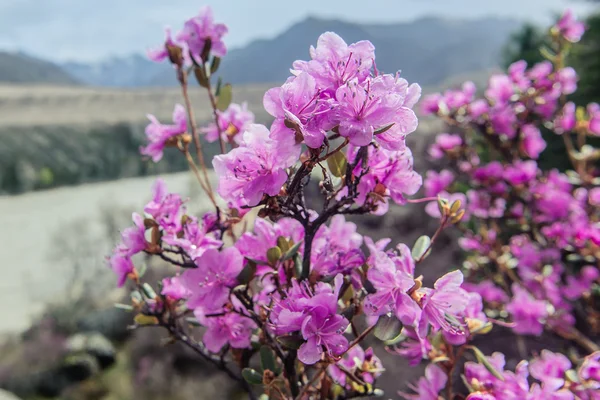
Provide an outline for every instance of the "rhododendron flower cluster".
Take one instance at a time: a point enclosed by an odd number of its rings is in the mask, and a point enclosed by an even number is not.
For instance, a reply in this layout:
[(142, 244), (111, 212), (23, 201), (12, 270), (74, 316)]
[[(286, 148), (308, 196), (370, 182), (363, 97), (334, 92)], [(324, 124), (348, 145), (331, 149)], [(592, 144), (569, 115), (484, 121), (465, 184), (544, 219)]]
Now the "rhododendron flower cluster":
[[(322, 34), (309, 52), (311, 59), (294, 61), (289, 79), (264, 94), (263, 105), (274, 121), (268, 126), (256, 123), (246, 104), (232, 104), (232, 86), (213, 79), (226, 52), (223, 39), (228, 27), (214, 21), (211, 10), (205, 7), (198, 16), (187, 21), (174, 40), (168, 30), (164, 48), (148, 53), (157, 62), (168, 60), (173, 66), (185, 106), (176, 105), (172, 125), (164, 125), (151, 115), (146, 134), (149, 143), (139, 151), (158, 163), (166, 151), (181, 152), (214, 209), (197, 216), (189, 211), (185, 200), (158, 179), (143, 214), (136, 213), (108, 261), (119, 283), (131, 289), (131, 305), (120, 305), (135, 312), (135, 327), (159, 326), (240, 384), (250, 398), (307, 399), (341, 399), (384, 395), (376, 384), (386, 369), (376, 354), (383, 349), (407, 359), (412, 366), (428, 361), (424, 377), (398, 394), (407, 399), (548, 399), (595, 399), (600, 388), (598, 345), (585, 334), (598, 333), (598, 261), (600, 241), (600, 195), (598, 171), (593, 166), (600, 153), (584, 143), (587, 136), (600, 133), (600, 106), (590, 104), (586, 111), (564, 101), (577, 87), (576, 71), (562, 65), (564, 47), (580, 39), (583, 25), (567, 13), (551, 31), (556, 57), (528, 69), (524, 61), (513, 64), (506, 75), (493, 75), (481, 99), (473, 83), (423, 99), (422, 111), (439, 116), (459, 129), (439, 135), (427, 153), (434, 160), (449, 159), (445, 169), (421, 174), (413, 169), (413, 155), (405, 137), (417, 129), (418, 121), (414, 109), (422, 90), (396, 73), (381, 73), (375, 66), (375, 47), (368, 40), (349, 44), (333, 31)], [(392, 204), (425, 203), (425, 211), (440, 221), (436, 231), (424, 233), (412, 246), (362, 235), (350, 215), (384, 215)], [(475, 344), (496, 325), (525, 336), (551, 331), (575, 345), (571, 357), (545, 350), (509, 371), (502, 353), (486, 356)], [(436, 247), (440, 233), (455, 226), (464, 233), (458, 243), (468, 255), (462, 270), (448, 265), (443, 276), (423, 278), (420, 265)], [(565, 139), (575, 171), (541, 171), (536, 161), (545, 149), (544, 131), (549, 128)], [(190, 99), (191, 77), (206, 91), (213, 119), (198, 128)], [(220, 143), (221, 153), (205, 161), (202, 141)], [(159, 283), (145, 282), (146, 263), (164, 274)], [(587, 314), (591, 332), (580, 332), (581, 313)], [(383, 343), (367, 348), (364, 341), (374, 336)], [(213, 166), (219, 186), (212, 188), (209, 167)], [(423, 186), (425, 198), (411, 200)], [(465, 390), (455, 384), (461, 374)], [(310, 188), (317, 194), (307, 199)]]

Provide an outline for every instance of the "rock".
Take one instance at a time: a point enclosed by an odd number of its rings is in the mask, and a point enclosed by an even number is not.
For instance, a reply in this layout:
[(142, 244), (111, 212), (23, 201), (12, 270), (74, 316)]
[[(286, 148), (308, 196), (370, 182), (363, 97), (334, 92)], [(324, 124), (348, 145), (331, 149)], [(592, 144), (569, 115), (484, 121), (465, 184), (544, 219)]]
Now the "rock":
[(131, 333), (127, 328), (127, 326), (132, 324), (132, 314), (116, 308), (114, 307), (108, 307), (108, 308), (92, 311), (86, 314), (77, 321), (77, 329), (81, 332), (97, 332), (111, 340), (121, 341), (126, 339)]
[(22, 400), (10, 392), (5, 391), (1, 389), (0, 390), (0, 400)]
[(77, 355), (86, 354), (96, 359), (100, 369), (104, 369), (110, 366), (115, 362), (116, 352), (112, 343), (100, 333), (92, 332), (94, 333), (80, 333), (72, 336), (67, 340), (66, 347), (69, 353)]

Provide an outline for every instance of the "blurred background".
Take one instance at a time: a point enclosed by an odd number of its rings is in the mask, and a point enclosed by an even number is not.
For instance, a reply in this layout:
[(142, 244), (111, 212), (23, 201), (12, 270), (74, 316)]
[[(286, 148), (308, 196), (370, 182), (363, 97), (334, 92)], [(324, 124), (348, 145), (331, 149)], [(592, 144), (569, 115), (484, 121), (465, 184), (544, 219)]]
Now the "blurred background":
[[(164, 177), (170, 189), (190, 198), (190, 210), (200, 212), (208, 206), (179, 153), (168, 151), (158, 165), (139, 156), (148, 112), (166, 120), (181, 96), (171, 65), (150, 63), (144, 52), (162, 45), (165, 24), (177, 30), (205, 4), (212, 6), (217, 21), (226, 23), (230, 30), (225, 40), (230, 50), (217, 74), (234, 85), (234, 103), (247, 102), (258, 122), (268, 124), (271, 118), (261, 107), (264, 91), (285, 81), (293, 60), (308, 58), (308, 49), (324, 31), (335, 31), (349, 43), (365, 39), (376, 44), (378, 69), (389, 73), (400, 69), (406, 80), (419, 83), (427, 94), (471, 80), (481, 89), (492, 73), (523, 57), (531, 63), (541, 60), (538, 49), (545, 30), (565, 8), (572, 8), (577, 16), (588, 21), (590, 30), (571, 57), (587, 90), (580, 91), (581, 101), (597, 101), (600, 84), (600, 20), (595, 2), (559, 0), (413, 0), (327, 1), (307, 0), (299, 2), (228, 0), (196, 2), (185, 0), (0, 0), (0, 388), (0, 400), (11, 391), (23, 399), (208, 399), (226, 396), (214, 388), (227, 381), (181, 348), (161, 346), (162, 332), (128, 332), (129, 314), (112, 306), (125, 296), (125, 290), (115, 290), (115, 278), (104, 262), (120, 231), (150, 198), (150, 187), (157, 174)], [(363, 232), (376, 238), (391, 237), (410, 244), (429, 222), (419, 206), (392, 209), (389, 219), (356, 219)], [(410, 136), (417, 171), (424, 173), (427, 168), (426, 146), (444, 127), (431, 120), (421, 119), (419, 130)], [(446, 270), (460, 262), (452, 236), (426, 261), (431, 274)], [(384, 375), (383, 386), (391, 397), (400, 384), (419, 375), (419, 369), (409, 369), (396, 357), (395, 366)], [(200, 126), (208, 121), (211, 112), (204, 92), (199, 89), (191, 97)]]

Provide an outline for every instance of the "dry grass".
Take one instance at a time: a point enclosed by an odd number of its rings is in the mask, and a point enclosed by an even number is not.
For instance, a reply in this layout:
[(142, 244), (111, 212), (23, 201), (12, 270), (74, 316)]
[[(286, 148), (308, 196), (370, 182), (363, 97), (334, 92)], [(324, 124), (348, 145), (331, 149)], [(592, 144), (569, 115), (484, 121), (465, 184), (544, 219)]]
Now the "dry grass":
[[(70, 125), (84, 125), (120, 123), (137, 123), (145, 121), (147, 113), (154, 114), (158, 117), (168, 119), (173, 109), (174, 104), (183, 102), (179, 88), (159, 88), (127, 89), (33, 85), (0, 85), (0, 126)], [(247, 101), (251, 109), (256, 111), (258, 120), (264, 120), (266, 116), (262, 108), (262, 97), (270, 85), (246, 85), (234, 87), (234, 102), (242, 102)], [(202, 88), (195, 86), (191, 92), (192, 101), (198, 121), (209, 120), (210, 110), (206, 94)]]

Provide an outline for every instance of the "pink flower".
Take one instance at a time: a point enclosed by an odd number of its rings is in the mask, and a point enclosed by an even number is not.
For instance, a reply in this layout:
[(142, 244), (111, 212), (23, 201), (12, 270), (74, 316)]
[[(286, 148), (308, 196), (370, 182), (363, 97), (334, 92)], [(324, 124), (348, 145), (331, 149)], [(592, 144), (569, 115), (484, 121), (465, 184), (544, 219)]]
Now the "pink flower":
[(319, 361), (324, 352), (332, 356), (339, 356), (348, 348), (348, 341), (343, 335), (349, 324), (348, 320), (339, 314), (331, 315), (326, 308), (318, 307), (303, 321), (301, 332), (303, 337), (306, 342), (301, 345), (298, 351), (298, 359), (305, 364), (312, 365)]
[(600, 207), (600, 187), (598, 187), (590, 189), (589, 194), (589, 204), (594, 206), (596, 207)]
[(565, 95), (571, 94), (575, 92), (577, 88), (577, 83), (578, 79), (576, 71), (571, 67), (567, 67), (557, 71), (557, 80), (560, 85), (561, 93)]
[(319, 361), (324, 353), (330, 356), (339, 356), (347, 349), (348, 341), (343, 335), (349, 323), (347, 319), (337, 313), (337, 303), (340, 289), (343, 283), (343, 278), (341, 273), (334, 278), (335, 289), (321, 281), (311, 290), (306, 281), (299, 283), (294, 279), (291, 286), (281, 298), (275, 297), (270, 315), (270, 322), (276, 334), (280, 335), (299, 331), (305, 341), (298, 350), (298, 357), (301, 362), (311, 365)]
[[(422, 177), (413, 170), (413, 158), (409, 147), (402, 151), (390, 151), (383, 148), (377, 148), (373, 146), (368, 149), (368, 170), (362, 178), (358, 187), (359, 195), (356, 202), (362, 205), (371, 200), (368, 195), (375, 191), (378, 195), (377, 209), (374, 213), (381, 214), (387, 211), (388, 203), (387, 198), (391, 197), (394, 202), (401, 205), (406, 203), (406, 195), (414, 195), (422, 185)], [(358, 152), (358, 148), (349, 145), (348, 154), (348, 160), (354, 160)], [(357, 176), (364, 173), (360, 162), (353, 172)]]
[(578, 42), (581, 38), (585, 31), (585, 24), (577, 20), (573, 15), (572, 10), (566, 10), (557, 23), (555, 27), (564, 38), (570, 42), (574, 43)]
[(182, 105), (178, 104), (175, 107), (173, 114), (173, 125), (164, 125), (159, 123), (155, 116), (151, 115), (146, 116), (152, 122), (146, 127), (145, 132), (148, 142), (148, 144), (144, 147), (140, 147), (140, 154), (151, 157), (154, 162), (162, 160), (164, 147), (167, 146), (172, 139), (185, 133), (187, 129), (187, 118), (185, 109)]
[(469, 301), (468, 293), (460, 287), (464, 278), (462, 272), (457, 270), (447, 273), (436, 281), (433, 289), (425, 288), (419, 289), (418, 293), (422, 295), (421, 302), (423, 311), (422, 318), (433, 326), (437, 330), (441, 329), (450, 333), (459, 333), (463, 331), (461, 327), (453, 326), (448, 320), (448, 316), (456, 317), (464, 311)]
[(485, 96), (494, 104), (504, 104), (508, 102), (515, 92), (512, 81), (508, 76), (504, 75), (493, 75), (489, 81), (488, 88), (485, 93)]
[[(466, 381), (470, 384), (475, 384), (481, 387), (487, 388), (491, 390), (500, 380), (491, 373), (484, 365), (469, 361), (464, 364), (464, 372)], [(503, 353), (496, 352), (489, 356), (485, 356), (490, 365), (497, 371), (501, 373), (504, 371), (505, 361), (505, 357)]]
[(118, 254), (120, 253), (114, 253), (109, 260), (109, 265), (118, 278), (117, 285), (118, 287), (122, 287), (126, 280), (128, 275), (134, 271), (134, 266), (129, 256)]
[(401, 397), (408, 400), (412, 399), (415, 400), (439, 400), (439, 392), (445, 387), (448, 378), (446, 373), (438, 366), (434, 364), (429, 364), (425, 370), (425, 376), (419, 379), (416, 385), (411, 385), (409, 386), (416, 394), (409, 394), (402, 392), (398, 392)]
[[(372, 141), (374, 133), (377, 129), (383, 128), (392, 123), (396, 126), (397, 132), (395, 136), (396, 142), (401, 141), (400, 137), (415, 130), (417, 126), (417, 119), (412, 110), (404, 106), (408, 84), (404, 79), (395, 79), (389, 75), (375, 77), (362, 84), (355, 78), (337, 89), (335, 96), (339, 104), (336, 110), (336, 121), (339, 125), (339, 131), (340, 135), (349, 139), (351, 144), (358, 146), (366, 146)], [(383, 143), (387, 148), (402, 148), (391, 141), (388, 133)], [(394, 87), (398, 85), (405, 89), (404, 90)]]
[[(166, 27), (165, 32), (165, 43), (161, 48), (157, 49), (152, 49), (147, 51), (147, 55), (149, 59), (155, 62), (161, 62), (168, 58), (174, 66), (179, 66), (186, 65), (191, 63), (189, 56), (186, 49), (181, 45), (173, 41), (171, 37), (171, 29)], [(181, 59), (171, 58), (177, 53), (172, 53), (181, 51)]]
[(537, 159), (542, 151), (546, 148), (546, 143), (542, 137), (539, 129), (533, 125), (524, 125), (521, 129), (521, 135), (523, 139), (522, 144), (522, 148), (526, 155), (533, 159)]
[[(298, 221), (288, 218), (282, 218), (276, 223), (272, 224), (261, 218), (257, 218), (254, 223), (254, 227), (253, 231), (244, 233), (237, 241), (235, 245), (243, 256), (258, 262), (265, 266), (269, 264), (267, 258), (267, 253), (269, 249), (277, 246), (277, 241), (279, 237), (290, 239), (295, 243), (301, 242), (304, 238), (304, 228)], [(303, 250), (302, 245), (299, 250), (302, 255)]]
[(307, 72), (313, 76), (317, 81), (319, 87), (326, 89), (332, 93), (339, 87), (351, 80), (355, 79), (359, 82), (363, 82), (369, 75), (375, 59), (375, 49), (371, 42), (367, 41), (362, 41), (349, 45), (339, 36), (332, 32), (325, 32), (318, 38), (317, 47), (310, 47), (311, 61), (296, 61), (293, 65), (293, 72), (296, 76), (302, 71)]
[(211, 53), (218, 57), (225, 57), (227, 50), (222, 38), (228, 31), (226, 25), (220, 23), (215, 24), (211, 7), (205, 6), (200, 11), (198, 15), (186, 21), (183, 29), (177, 36), (177, 40), (186, 43), (189, 50), (193, 56), (199, 59), (205, 48), (207, 42), (210, 43), (210, 49)]
[(252, 206), (257, 205), (265, 194), (273, 197), (279, 193), (288, 176), (285, 169), (293, 164), (297, 156), (297, 151), (292, 148), (278, 148), (277, 142), (269, 138), (269, 131), (264, 125), (252, 124), (243, 135), (243, 142), (241, 146), (232, 150), (226, 154), (216, 156), (213, 160), (214, 169), (219, 178), (218, 193), (227, 201), (237, 204)]
[(573, 102), (569, 102), (565, 104), (565, 105), (560, 115), (558, 115), (554, 121), (554, 126), (556, 134), (560, 134), (571, 131), (575, 128), (576, 124), (576, 114), (575, 116), (576, 107)]
[(374, 353), (371, 347), (364, 351), (360, 345), (356, 345), (345, 353), (341, 360), (336, 363), (329, 366), (327, 370), (330, 376), (338, 383), (342, 386), (346, 386), (348, 381), (347, 376), (337, 365), (342, 365), (347, 370), (360, 377), (364, 382), (372, 384), (375, 380), (384, 371), (380, 360)]
[(181, 276), (175, 276), (170, 278), (164, 278), (162, 281), (162, 286), (161, 294), (169, 297), (175, 300), (178, 300), (186, 298), (190, 295), (190, 291), (186, 288), (184, 284), (182, 283)]
[(190, 293), (187, 303), (188, 308), (193, 309), (200, 309), (202, 313), (219, 312), (228, 300), (231, 288), (235, 285), (237, 277), (243, 269), (243, 258), (236, 248), (231, 247), (220, 251), (213, 248), (208, 249), (195, 261), (198, 266), (196, 269), (187, 269), (181, 276), (181, 282)]
[(530, 183), (536, 177), (538, 170), (536, 161), (530, 160), (524, 161), (518, 160), (511, 164), (506, 166), (504, 170), (503, 177), (507, 182), (514, 186)]
[(391, 312), (404, 324), (408, 326), (416, 326), (421, 316), (421, 310), (418, 304), (407, 293), (415, 284), (413, 275), (414, 271), (414, 262), (408, 246), (398, 244), (398, 254), (385, 252), (378, 250), (372, 253), (367, 262), (370, 267), (367, 273), (367, 277), (376, 291), (365, 298), (364, 307), (367, 315), (382, 315)]
[(600, 390), (600, 351), (596, 351), (585, 358), (583, 362), (578, 371), (579, 378), (584, 381), (587, 388), (591, 390)]
[(153, 198), (144, 208), (144, 212), (152, 216), (162, 229), (169, 235), (175, 235), (180, 232), (182, 227), (181, 223), (182, 217), (184, 213), (183, 202), (178, 194), (168, 192), (164, 180), (158, 178), (153, 185)]
[(360, 249), (364, 238), (357, 231), (356, 224), (346, 221), (343, 215), (335, 215), (332, 219), (329, 227), (322, 225), (317, 232), (313, 241), (311, 256), (311, 264), (312, 270), (317, 272), (322, 276), (334, 276), (340, 273), (347, 274), (364, 264), (365, 258)]
[(512, 285), (513, 297), (511, 301), (505, 308), (510, 314), (515, 325), (513, 329), (516, 333), (521, 334), (541, 335), (544, 328), (544, 324), (548, 314), (546, 302), (533, 298), (528, 292), (517, 284)]
[(117, 246), (116, 251), (121, 255), (130, 257), (145, 250), (147, 245), (145, 237), (145, 232), (146, 230), (142, 216), (136, 213), (132, 213), (132, 219), (135, 225), (134, 227), (129, 227), (123, 230), (121, 234), (121, 243)]
[(530, 80), (526, 77), (527, 63), (525, 60), (520, 60), (510, 65), (508, 69), (509, 75), (512, 82), (523, 92), (527, 90), (531, 84)]
[(486, 302), (491, 303), (504, 303), (508, 301), (508, 297), (505, 292), (496, 286), (495, 286), (493, 282), (487, 280), (477, 284), (466, 282), (462, 283), (462, 288), (469, 292), (478, 293)]
[(572, 364), (565, 355), (558, 353), (553, 353), (547, 350), (542, 350), (541, 357), (534, 359), (529, 366), (529, 370), (532, 376), (542, 382), (552, 381), (553, 380), (558, 379), (564, 382), (564, 376), (566, 371), (570, 369)]
[(218, 111), (218, 115), (219, 127), (213, 122), (201, 130), (205, 135), (207, 142), (211, 143), (217, 141), (219, 138), (219, 128), (223, 137), (221, 138), (226, 142), (232, 142), (239, 143), (241, 134), (248, 129), (250, 125), (254, 123), (254, 114), (247, 109), (247, 103), (245, 102), (240, 105), (232, 102), (224, 112)]
[(208, 317), (196, 311), (195, 313), (196, 317), (201, 324), (207, 327), (202, 340), (207, 349), (213, 353), (217, 353), (227, 344), (233, 348), (240, 349), (251, 347), (251, 341), (252, 331), (257, 328), (255, 322), (249, 318), (234, 312), (227, 313), (223, 316), (215, 317)]
[(454, 182), (455, 176), (451, 171), (447, 170), (443, 170), (438, 173), (432, 170), (427, 172), (426, 177), (424, 184), (425, 196), (430, 197), (436, 196), (440, 193), (444, 191)]
[(295, 145), (295, 138), (296, 130), (301, 134), (308, 147), (319, 148), (323, 143), (327, 131), (335, 126), (330, 122), (328, 115), (333, 108), (334, 104), (333, 100), (327, 96), (322, 96), (322, 90), (318, 88), (314, 77), (307, 72), (303, 72), (297, 76), (289, 79), (283, 86), (270, 89), (264, 94), (263, 103), (266, 111), (276, 118), (271, 129), (273, 138), (291, 145)]
[(600, 136), (600, 107), (597, 103), (592, 103), (587, 106), (588, 113), (590, 117), (588, 128), (590, 133), (596, 136)]
[(169, 235), (163, 238), (164, 242), (170, 245), (179, 247), (193, 260), (201, 256), (208, 248), (218, 248), (222, 246), (222, 241), (217, 239), (211, 234), (206, 231), (205, 227), (201, 227), (196, 217), (189, 217), (183, 227), (183, 236)]
[(591, 265), (583, 267), (578, 277), (570, 275), (566, 277), (566, 285), (561, 289), (565, 297), (570, 300), (577, 300), (586, 293), (589, 293), (594, 282), (600, 278), (600, 272), (597, 267)]
[(403, 327), (401, 334), (407, 338), (400, 343), (397, 348), (393, 348), (393, 353), (407, 358), (410, 366), (415, 366), (421, 363), (423, 360), (428, 358), (428, 355), (432, 348), (431, 344), (426, 337), (421, 338), (415, 328)]
[(444, 155), (444, 153), (452, 150), (463, 145), (463, 139), (458, 135), (445, 133), (441, 133), (436, 136), (436, 140), (434, 144), (429, 148), (429, 154), (432, 158), (437, 159), (441, 159)]

